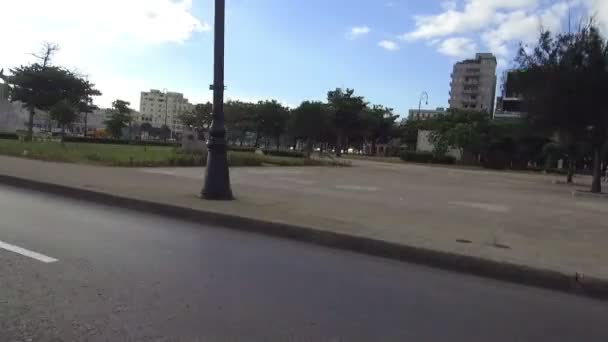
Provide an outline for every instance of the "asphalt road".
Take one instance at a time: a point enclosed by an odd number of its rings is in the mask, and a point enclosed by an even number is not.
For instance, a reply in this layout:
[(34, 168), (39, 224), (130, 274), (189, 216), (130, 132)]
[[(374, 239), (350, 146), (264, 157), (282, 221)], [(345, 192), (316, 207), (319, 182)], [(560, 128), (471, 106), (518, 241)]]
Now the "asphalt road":
[(562, 293), (527, 287), (291, 241), (224, 229), (197, 225), (176, 220), (4, 187), (0, 188), (0, 341), (544, 341), (608, 341), (608, 303)]

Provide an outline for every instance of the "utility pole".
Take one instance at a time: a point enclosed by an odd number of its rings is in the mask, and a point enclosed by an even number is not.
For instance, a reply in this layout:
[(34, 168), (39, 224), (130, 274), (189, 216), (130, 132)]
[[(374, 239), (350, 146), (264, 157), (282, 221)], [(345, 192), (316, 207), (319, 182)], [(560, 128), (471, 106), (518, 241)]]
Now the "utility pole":
[(209, 131), (207, 164), (204, 185), (201, 194), (202, 198), (210, 200), (234, 200), (230, 184), (227, 154), (226, 131), (224, 113), (224, 66), (225, 12), (225, 0), (215, 0), (214, 46), (214, 82), (211, 87), (213, 91), (213, 105), (212, 122)]

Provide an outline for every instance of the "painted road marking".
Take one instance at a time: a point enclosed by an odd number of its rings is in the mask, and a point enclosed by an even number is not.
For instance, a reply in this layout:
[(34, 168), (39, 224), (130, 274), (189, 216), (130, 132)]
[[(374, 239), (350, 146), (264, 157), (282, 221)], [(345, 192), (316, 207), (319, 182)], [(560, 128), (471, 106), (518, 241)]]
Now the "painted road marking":
[(379, 190), (379, 188), (375, 187), (364, 186), (352, 185), (339, 185), (335, 186), (335, 188), (340, 190), (344, 190), (361, 191), (374, 192)]
[(26, 256), (44, 263), (51, 263), (56, 262), (59, 260), (33, 251), (31, 251), (26, 249), (18, 246), (13, 245), (0, 241), (0, 248), (19, 254)]
[(284, 177), (279, 177), (278, 179), (285, 181), (294, 183), (300, 185), (313, 185), (317, 183), (316, 181), (306, 180), (296, 178)]
[(485, 210), (490, 212), (503, 213), (507, 213), (511, 210), (508, 206), (497, 204), (480, 203), (470, 202), (456, 201), (452, 201), (454, 202), (449, 202), (450, 205), (453, 205), (469, 207), (471, 208)]

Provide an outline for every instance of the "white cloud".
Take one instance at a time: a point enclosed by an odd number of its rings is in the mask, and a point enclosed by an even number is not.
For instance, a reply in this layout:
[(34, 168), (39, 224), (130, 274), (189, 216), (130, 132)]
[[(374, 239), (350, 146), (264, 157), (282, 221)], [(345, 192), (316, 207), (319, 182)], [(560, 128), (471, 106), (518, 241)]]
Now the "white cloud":
[(368, 26), (357, 26), (359, 27), (354, 27), (350, 29), (349, 33), (347, 35), (348, 38), (352, 40), (368, 34), (371, 30)]
[(596, 19), (602, 31), (606, 35), (608, 35), (608, 1), (604, 0), (586, 0), (585, 3), (586, 6), (590, 15)]
[[(125, 76), (118, 73), (116, 65), (131, 58), (135, 64), (144, 55), (147, 48), (168, 43), (180, 44), (188, 40), (196, 33), (210, 31), (210, 25), (196, 18), (191, 12), (192, 0), (20, 0), (18, 1), (4, 1), (2, 5), (3, 16), (0, 20), (0, 32), (4, 32), (2, 40), (3, 48), (0, 58), (0, 66), (5, 68), (31, 62), (32, 58), (29, 53), (38, 51), (43, 41), (58, 43), (61, 48), (55, 59), (55, 63), (77, 69), (82, 73), (90, 75), (91, 81), (97, 84), (104, 94), (100, 105), (107, 105), (107, 96), (121, 96), (116, 90), (125, 90), (125, 84), (143, 86), (142, 80), (124, 80)], [(137, 93), (146, 88), (137, 88), (129, 91)]]
[(446, 0), (441, 3), (441, 13), (430, 15), (418, 15), (414, 17), (415, 29), (400, 36), (401, 40), (410, 41), (424, 40), (428, 46), (435, 47), (440, 53), (452, 56), (464, 56), (464, 51), (475, 52), (471, 47), (480, 48), (493, 53), (506, 64), (516, 51), (518, 42), (533, 43), (538, 38), (539, 32), (543, 29), (555, 32), (560, 31), (571, 9), (574, 15), (581, 15), (579, 9), (586, 9), (589, 14), (597, 19), (598, 23), (604, 27), (604, 32), (608, 33), (608, 0), (466, 0), (462, 2), (451, 0)]
[(378, 43), (378, 47), (379, 46), (389, 51), (395, 51), (399, 49), (399, 46), (393, 41), (387, 40), (383, 40)]
[(453, 57), (457, 57), (462, 58), (473, 55), (477, 50), (477, 44), (472, 40), (468, 38), (460, 37), (450, 38), (443, 41), (439, 44), (438, 51), (443, 54)]
[(515, 10), (525, 8), (534, 8), (537, 4), (539, 0), (466, 0), (463, 10), (457, 10), (456, 4), (449, 1), (443, 3), (444, 12), (436, 15), (418, 15), (414, 17), (417, 28), (413, 31), (402, 35), (402, 39), (409, 40), (426, 39), (447, 36), (481, 29), (492, 22), (499, 11), (504, 10)]
[(487, 31), (482, 34), (482, 39), (491, 52), (499, 56), (507, 56), (511, 51), (509, 49), (509, 43), (516, 42), (530, 43), (535, 41), (542, 29), (553, 31), (559, 31), (563, 19), (567, 15), (569, 7), (567, 3), (563, 2), (554, 5), (537, 14), (531, 14), (522, 10), (516, 11), (506, 14), (497, 15), (497, 21), (499, 24), (493, 29)]

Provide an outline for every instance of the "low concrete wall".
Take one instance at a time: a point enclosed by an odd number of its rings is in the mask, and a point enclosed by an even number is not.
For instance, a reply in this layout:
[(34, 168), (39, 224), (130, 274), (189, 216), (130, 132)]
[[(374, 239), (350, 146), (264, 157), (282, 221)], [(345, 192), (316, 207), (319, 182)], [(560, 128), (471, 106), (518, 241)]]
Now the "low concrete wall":
[[(430, 140), (430, 136), (433, 131), (425, 130), (419, 130), (417, 138), (417, 152), (433, 152), (434, 148), (434, 144)], [(447, 155), (454, 157), (458, 161), (462, 160), (462, 155), (459, 149), (452, 148), (448, 150)]]

